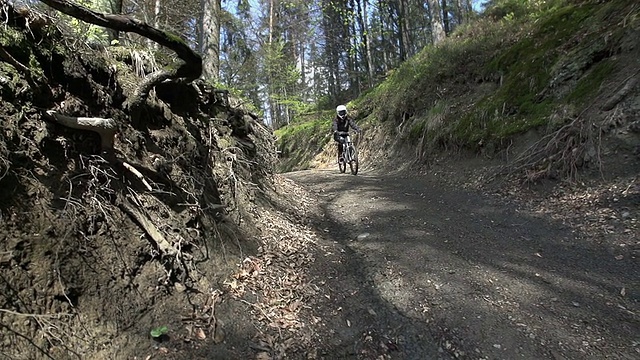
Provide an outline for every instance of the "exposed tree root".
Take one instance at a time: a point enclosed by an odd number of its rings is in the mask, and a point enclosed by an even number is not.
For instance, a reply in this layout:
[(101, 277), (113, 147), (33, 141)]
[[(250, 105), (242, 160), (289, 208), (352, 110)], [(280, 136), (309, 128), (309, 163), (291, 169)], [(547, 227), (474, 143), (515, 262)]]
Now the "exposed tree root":
[(131, 165), (126, 162), (123, 161), (122, 164), (123, 166), (141, 180), (143, 184), (144, 184), (148, 191), (153, 191), (153, 189), (140, 172)]
[(60, 124), (75, 129), (94, 131), (99, 134), (101, 138), (101, 148), (103, 152), (113, 156), (113, 150), (115, 134), (117, 131), (117, 124), (113, 119), (105, 118), (73, 117), (63, 115), (52, 110), (46, 111), (47, 116)]
[(196, 53), (178, 36), (155, 28), (132, 17), (124, 15), (99, 13), (85, 7), (70, 2), (66, 0), (40, 0), (40, 1), (65, 14), (89, 23), (119, 31), (136, 33), (149, 39), (174, 51), (182, 61), (178, 66), (156, 72), (149, 75), (141, 82), (128, 103), (131, 110), (136, 113), (139, 106), (143, 104), (152, 88), (163, 81), (171, 79), (182, 79), (189, 81), (199, 78), (202, 72), (202, 58)]
[(31, 72), (28, 68), (13, 57), (4, 47), (0, 46), (0, 59), (10, 64), (15, 67), (18, 71), (24, 75), (27, 81), (31, 86), (35, 85)]
[(600, 127), (580, 115), (559, 129), (543, 137), (523, 152), (507, 167), (505, 172), (509, 174), (525, 174), (524, 182), (534, 182), (542, 178), (560, 178), (575, 181), (578, 173), (578, 169), (588, 163), (595, 163), (600, 167), (600, 138), (602, 134)]
[(119, 201), (118, 205), (121, 209), (135, 220), (144, 230), (154, 242), (162, 254), (171, 255), (176, 255), (179, 253), (164, 236), (151, 220), (127, 201), (123, 200), (124, 201)]

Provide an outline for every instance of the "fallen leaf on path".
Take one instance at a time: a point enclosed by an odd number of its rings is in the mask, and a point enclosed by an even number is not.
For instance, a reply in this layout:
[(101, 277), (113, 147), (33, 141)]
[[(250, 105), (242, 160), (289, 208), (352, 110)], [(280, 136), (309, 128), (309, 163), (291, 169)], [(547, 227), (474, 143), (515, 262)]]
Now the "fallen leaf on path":
[(201, 328), (197, 328), (195, 331), (195, 334), (198, 339), (202, 340), (206, 339), (206, 335), (202, 329)]
[(272, 359), (268, 353), (266, 352), (261, 352), (256, 355), (256, 360), (270, 360)]

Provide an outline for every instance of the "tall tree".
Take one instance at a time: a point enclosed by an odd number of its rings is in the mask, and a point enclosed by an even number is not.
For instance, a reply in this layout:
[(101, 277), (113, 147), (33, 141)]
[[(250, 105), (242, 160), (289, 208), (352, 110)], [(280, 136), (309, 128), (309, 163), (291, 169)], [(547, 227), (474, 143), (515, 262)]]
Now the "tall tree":
[(398, 14), (399, 36), (401, 47), (400, 58), (402, 61), (408, 59), (406, 58), (412, 54), (412, 46), (410, 38), (410, 25), (411, 20), (409, 10), (408, 0), (398, 0)]
[[(109, 0), (109, 5), (111, 14), (117, 15), (123, 13), (123, 0)], [(109, 43), (120, 40), (120, 33), (118, 30), (112, 29), (107, 29), (107, 31)]]
[(202, 0), (202, 18), (201, 23), (202, 45), (203, 67), (202, 77), (206, 80), (214, 82), (218, 81), (220, 68), (220, 36), (221, 0)]
[(428, 0), (431, 18), (431, 22), (432, 38), (434, 44), (438, 44), (444, 40), (446, 36), (444, 29), (442, 17), (442, 9), (438, 0)]
[(449, 18), (449, 8), (447, 0), (442, 0), (441, 6), (442, 10), (442, 14), (443, 28), (446, 35), (450, 34), (451, 30), (451, 28)]

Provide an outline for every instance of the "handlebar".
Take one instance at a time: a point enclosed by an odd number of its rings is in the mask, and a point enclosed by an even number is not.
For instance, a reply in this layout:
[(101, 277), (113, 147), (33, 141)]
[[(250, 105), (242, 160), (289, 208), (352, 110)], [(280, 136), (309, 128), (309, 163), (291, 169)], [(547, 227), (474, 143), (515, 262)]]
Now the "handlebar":
[[(348, 136), (349, 134), (349, 132), (337, 131), (336, 132), (337, 134), (343, 136)], [(359, 134), (359, 131), (354, 132), (357, 134)]]

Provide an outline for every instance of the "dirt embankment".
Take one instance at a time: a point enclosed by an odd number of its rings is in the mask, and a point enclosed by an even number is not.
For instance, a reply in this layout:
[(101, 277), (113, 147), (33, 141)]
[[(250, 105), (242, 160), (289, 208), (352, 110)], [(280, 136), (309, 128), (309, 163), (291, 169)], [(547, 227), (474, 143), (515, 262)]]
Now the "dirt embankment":
[[(125, 105), (137, 83), (154, 69), (145, 53), (120, 47), (97, 51), (63, 37), (48, 19), (26, 9), (16, 10), (4, 3), (0, 33), (0, 123), (0, 355), (12, 358), (122, 358), (145, 357), (151, 351), (190, 351), (205, 344), (245, 342), (245, 329), (226, 320), (244, 312), (230, 309), (222, 297), (223, 280), (247, 254), (255, 252), (259, 244), (254, 238), (255, 201), (271, 187), (274, 155), (273, 135), (254, 114), (232, 104), (226, 93), (217, 91), (204, 84), (163, 83), (155, 88), (134, 123)], [(101, 139), (96, 132), (71, 129), (52, 121), (47, 110), (66, 116), (112, 119), (117, 125), (113, 158), (102, 157)]]

